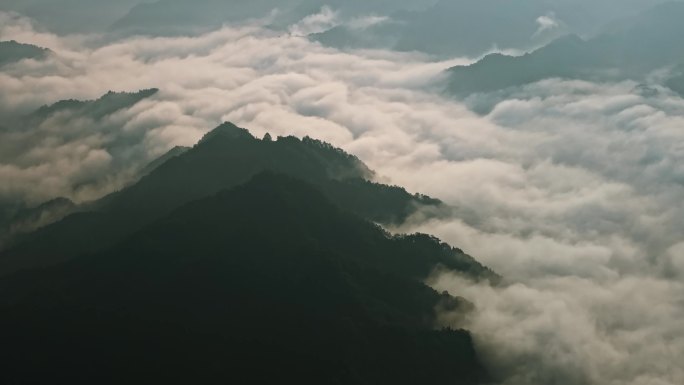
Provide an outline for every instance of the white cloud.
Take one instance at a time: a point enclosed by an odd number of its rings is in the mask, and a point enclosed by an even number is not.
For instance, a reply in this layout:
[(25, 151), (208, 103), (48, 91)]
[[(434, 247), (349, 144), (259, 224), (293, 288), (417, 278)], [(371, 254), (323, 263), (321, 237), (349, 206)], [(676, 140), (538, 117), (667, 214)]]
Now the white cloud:
[(364, 30), (390, 21), (390, 18), (386, 16), (365, 16), (359, 17), (353, 19), (345, 24), (350, 28), (356, 30)]
[(545, 15), (540, 16), (536, 20), (538, 27), (537, 31), (535, 32), (535, 36), (543, 33), (550, 30), (556, 29), (561, 27), (561, 23), (553, 12), (550, 12)]
[(676, 362), (684, 353), (684, 343), (680, 319), (684, 314), (682, 303), (684, 286), (681, 282), (649, 277), (628, 276), (616, 278), (600, 284), (593, 280), (574, 277), (541, 277), (500, 288), (493, 288), (464, 281), (458, 277), (442, 275), (431, 282), (436, 288), (453, 292), (475, 301), (477, 308), (465, 321), (447, 313), (442, 315), (446, 324), (457, 322), (456, 326), (464, 326), (476, 331), (475, 337), (485, 357), (493, 357), (492, 368), (495, 372), (506, 376), (503, 384), (519, 385), (555, 383), (570, 384), (601, 384), (614, 385), (679, 384), (684, 376), (684, 370)]
[[(256, 135), (308, 135), (326, 140), (359, 156), (388, 181), (441, 198), (454, 207), (454, 217), (415, 222), (400, 230), (420, 229), (436, 234), (505, 274), (511, 285), (496, 289), (470, 285), (450, 276), (435, 277), (434, 284), (473, 300), (479, 307), (468, 325), (475, 333), (487, 360), (499, 373), (512, 375), (510, 384), (561, 383), (631, 384), (681, 384), (684, 380), (678, 360), (684, 353), (683, 301), (681, 282), (681, 243), (684, 238), (684, 131), (684, 100), (663, 90), (651, 97), (633, 93), (635, 83), (603, 84), (550, 80), (523, 87), (504, 99), (492, 99), (493, 111), (481, 117), (457, 101), (446, 99), (433, 92), (443, 81), (441, 71), (459, 61), (427, 62), (424, 56), (380, 51), (338, 52), (293, 35), (285, 36), (253, 27), (226, 28), (197, 37), (165, 38), (133, 38), (100, 46), (93, 37), (74, 40), (33, 32), (21, 20), (5, 19), (0, 36), (46, 45), (57, 53), (50, 59), (0, 71), (0, 113), (27, 112), (43, 104), (66, 98), (93, 99), (111, 89), (120, 91), (154, 87), (162, 89), (157, 96), (99, 122), (67, 118), (68, 125), (53, 120), (33, 133), (45, 139), (28, 144), (25, 154), (0, 161), (0, 195), (28, 195), (37, 200), (51, 194), (69, 195), (71, 182), (120, 169), (116, 183), (97, 183), (76, 198), (94, 197), (124, 183), (127, 167), (113, 167), (151, 158), (174, 145), (192, 145), (204, 133), (225, 119), (250, 129)], [(142, 134), (131, 146), (135, 155), (101, 151), (132, 133)], [(22, 136), (1, 131), (1, 143), (22, 143)], [(64, 140), (67, 127), (73, 135)]]
[(323, 32), (332, 28), (340, 24), (338, 12), (327, 6), (321, 8), (319, 13), (307, 16), (296, 24), (290, 26), (289, 31), (293, 36), (307, 36), (311, 34)]

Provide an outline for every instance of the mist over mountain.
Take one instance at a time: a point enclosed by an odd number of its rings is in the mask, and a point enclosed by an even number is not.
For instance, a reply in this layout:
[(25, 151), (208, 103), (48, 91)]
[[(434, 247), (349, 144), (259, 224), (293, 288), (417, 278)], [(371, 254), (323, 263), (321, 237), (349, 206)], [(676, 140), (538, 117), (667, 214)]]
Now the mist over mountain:
[[(511, 87), (515, 87), (549, 78), (578, 79), (600, 81), (619, 81), (627, 79), (645, 81), (647, 76), (657, 70), (668, 70), (684, 62), (684, 44), (678, 37), (684, 35), (684, 29), (681, 20), (684, 15), (684, 2), (670, 2), (655, 7), (638, 16), (616, 22), (610, 26), (609, 30), (596, 37), (585, 40), (575, 35), (567, 36), (556, 40), (544, 47), (522, 56), (509, 56), (496, 53), (486, 56), (475, 64), (450, 69), (449, 91), (462, 95), (480, 92), (491, 92)], [(676, 88), (677, 81), (673, 79), (671, 84)]]
[(49, 54), (49, 50), (28, 44), (22, 44), (15, 41), (0, 41), (0, 67), (25, 59), (40, 59)]
[(659, 2), (644, 2), (637, 1), (617, 3), (608, 1), (595, 2), (530, 0), (525, 1), (488, 0), (480, 1), (468, 0), (464, 1), (442, 0), (428, 8), (409, 12), (402, 11), (391, 14), (384, 13), (385, 18), (369, 25), (355, 23), (343, 24), (312, 36), (316, 40), (331, 46), (345, 48), (390, 48), (403, 51), (418, 51), (443, 57), (456, 56), (476, 57), (493, 50), (526, 50), (535, 48), (565, 34), (574, 33), (591, 36), (599, 32), (606, 23), (644, 9)]
[(140, 34), (162, 36), (205, 33), (230, 23), (244, 24), (257, 20), (275, 30), (306, 35), (326, 45), (339, 48), (380, 48), (422, 52), (442, 57), (457, 56), (476, 57), (493, 50), (527, 50), (535, 48), (565, 34), (579, 34), (591, 38), (613, 21), (635, 14), (667, 0), (590, 1), (564, 0), (437, 0), (403, 1), (373, 0), (369, 1), (307, 0), (276, 1), (272, 0), (232, 1), (210, 0), (191, 1), (185, 0), (128, 1), (112, 3), (75, 0), (62, 0), (56, 1), (32, 0), (28, 1), (7, 1), (0, 9), (11, 10), (28, 16), (58, 33), (108, 32), (117, 35)]
[(84, 383), (152, 381), (225, 382), (366, 383), (485, 383), (493, 385), (679, 385), (684, 383), (684, 300), (684, 157), (681, 2), (644, 0), (263, 1), (125, 1), (0, 1), (0, 41), (45, 48), (44, 56), (20, 58), (0, 67), (0, 330), (0, 357), (9, 369), (0, 374), (0, 383)]
[(0, 219), (0, 247), (4, 246), (4, 242), (15, 235), (29, 233), (63, 218), (76, 210), (77, 206), (70, 200), (66, 198), (56, 198), (43, 203), (35, 207), (22, 207), (22, 202), (17, 202), (14, 206), (10, 205), (5, 206)]
[[(12, 367), (1, 374), (4, 381), (112, 382), (144, 376), (171, 382), (233, 380), (260, 382), (289, 378), (308, 383), (332, 382), (359, 383), (392, 380), (398, 383), (482, 383), (489, 378), (477, 355), (468, 331), (437, 328), (437, 307), (467, 313), (472, 305), (465, 300), (433, 291), (421, 282), (435, 269), (458, 272), (474, 280), (498, 281), (498, 276), (469, 256), (429, 235), (392, 235), (348, 210), (370, 217), (401, 218), (417, 204), (440, 204), (426, 197), (409, 195), (401, 188), (373, 184), (361, 179), (370, 172), (360, 161), (324, 143), (308, 139), (285, 138), (257, 140), (245, 130), (228, 123), (211, 131), (193, 148), (174, 155), (134, 185), (94, 203), (70, 210), (81, 211), (22, 239), (17, 249), (0, 254), (3, 275), (18, 267), (33, 268), (0, 279), (0, 307), (5, 315), (0, 324), (13, 335), (4, 342), (0, 355)], [(35, 216), (62, 203), (55, 201), (22, 216)], [(272, 172), (284, 172), (310, 180), (313, 185)], [(258, 369), (267, 362), (270, 370)]]
[(68, 113), (79, 116), (85, 116), (94, 120), (100, 120), (106, 116), (122, 109), (129, 108), (140, 101), (153, 95), (158, 92), (158, 88), (138, 91), (134, 93), (116, 93), (112, 91), (96, 100), (85, 101), (77, 100), (63, 100), (48, 106), (43, 106), (33, 113), (28, 119), (45, 120), (53, 115)]
[(159, 90), (151, 89), (132, 93), (120, 93), (110, 92), (95, 100), (84, 101), (76, 100), (63, 100), (49, 105), (45, 105), (27, 114), (17, 114), (8, 111), (0, 131), (0, 161), (4, 166), (0, 171), (1, 176), (12, 179), (13, 183), (0, 186), (0, 202), (29, 206), (33, 206), (57, 197), (66, 197), (78, 201), (96, 199), (134, 180), (140, 169), (152, 159), (142, 144), (148, 133), (144, 130), (127, 129), (126, 114), (139, 103), (154, 96)]
[[(428, 9), (410, 12), (400, 12), (389, 15), (386, 20), (361, 28), (351, 25), (342, 25), (316, 35), (315, 39), (327, 45), (346, 48), (361, 47), (389, 47), (403, 51), (418, 51), (441, 56), (476, 56), (493, 49), (522, 49), (541, 44), (569, 29), (555, 18), (566, 18), (562, 9), (550, 7), (542, 2), (480, 1), (457, 1), (441, 0)], [(542, 35), (538, 20), (547, 20), (550, 24)]]

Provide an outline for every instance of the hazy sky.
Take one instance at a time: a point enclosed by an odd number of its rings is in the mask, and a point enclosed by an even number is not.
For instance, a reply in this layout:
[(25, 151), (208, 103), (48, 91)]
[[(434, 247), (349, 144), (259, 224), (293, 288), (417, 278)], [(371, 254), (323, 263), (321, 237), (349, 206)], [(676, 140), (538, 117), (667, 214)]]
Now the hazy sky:
[[(436, 61), (423, 54), (370, 50), (340, 50), (326, 48), (303, 37), (268, 29), (268, 19), (188, 37), (131, 37), (110, 41), (94, 35), (58, 36), (16, 13), (0, 15), (0, 40), (15, 40), (49, 48), (55, 53), (44, 61), (28, 60), (0, 68), (0, 116), (18, 116), (62, 99), (95, 99), (110, 90), (119, 91), (159, 88), (159, 93), (101, 120), (64, 113), (33, 126), (0, 128), (0, 145), (15, 152), (0, 154), (0, 201), (20, 198), (36, 203), (59, 195), (87, 201), (124, 185), (140, 167), (175, 145), (191, 145), (221, 121), (232, 121), (256, 134), (311, 136), (330, 142), (358, 156), (388, 182), (440, 198), (454, 208), (449, 218), (426, 221), (418, 215), (398, 231), (429, 231), (469, 253), (507, 278), (505, 287), (493, 288), (436, 273), (430, 283), (472, 300), (478, 306), (465, 325), (474, 332), (485, 362), (510, 385), (555, 384), (640, 385), (678, 385), (684, 383), (684, 281), (684, 99), (654, 83), (655, 92), (639, 93), (636, 82), (602, 83), (549, 79), (500, 94), (477, 95), (496, 107), (485, 116), (470, 111), (467, 103), (448, 98), (438, 93), (448, 67), (472, 62), (467, 57)], [(332, 7), (315, 16), (291, 24), (291, 32), (329, 21)], [(109, 152), (114, 143), (126, 143), (130, 151)], [(553, 28), (551, 16), (537, 27)], [(460, 318), (442, 314), (445, 324)]]

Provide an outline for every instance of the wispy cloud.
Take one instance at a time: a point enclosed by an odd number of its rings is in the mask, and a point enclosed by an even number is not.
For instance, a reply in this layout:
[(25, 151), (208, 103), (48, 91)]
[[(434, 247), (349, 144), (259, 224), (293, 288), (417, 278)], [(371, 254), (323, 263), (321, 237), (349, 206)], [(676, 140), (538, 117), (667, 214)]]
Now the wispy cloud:
[(545, 15), (540, 16), (536, 20), (538, 27), (533, 37), (539, 36), (549, 31), (555, 30), (562, 27), (562, 21), (558, 20), (554, 12), (550, 12)]
[(327, 6), (321, 8), (319, 13), (307, 16), (297, 23), (289, 27), (289, 32), (295, 36), (307, 36), (311, 34), (323, 32), (340, 24), (339, 14), (331, 8)]

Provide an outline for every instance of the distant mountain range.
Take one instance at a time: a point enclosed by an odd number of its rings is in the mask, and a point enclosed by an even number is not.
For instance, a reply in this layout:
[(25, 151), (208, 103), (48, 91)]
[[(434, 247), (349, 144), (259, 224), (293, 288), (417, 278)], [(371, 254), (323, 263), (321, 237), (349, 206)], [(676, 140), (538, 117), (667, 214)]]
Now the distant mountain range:
[(2, 383), (118, 383), (142, 380), (169, 383), (199, 382), (333, 384), (395, 383), (400, 384), (482, 384), (489, 378), (476, 353), (470, 333), (463, 330), (440, 329), (435, 318), (440, 308), (467, 313), (473, 306), (465, 300), (436, 292), (421, 283), (436, 269), (452, 270), (474, 280), (498, 281), (498, 276), (469, 256), (429, 235), (391, 235), (369, 220), (387, 223), (401, 221), (420, 207), (439, 207), (440, 201), (369, 181), (370, 171), (358, 159), (318, 140), (287, 137), (256, 139), (246, 130), (227, 122), (209, 133), (193, 148), (176, 150), (137, 183), (98, 201), (78, 207), (76, 213), (21, 238), (0, 255), (0, 329), (13, 331), (4, 337), (0, 354), (4, 369), (0, 374)]
[(494, 49), (533, 49), (566, 34), (580, 34), (592, 36), (600, 32), (607, 23), (645, 10), (667, 0), (625, 0), (619, 3), (609, 0), (529, 0), (521, 1), (499, 0), (432, 0), (410, 1), (369, 0), (335, 0), (331, 1), (311, 0), (278, 1), (270, 0), (234, 1), (209, 0), (191, 1), (183, 0), (159, 0), (135, 6), (123, 17), (113, 24), (111, 31), (157, 35), (167, 35), (206, 32), (225, 24), (244, 23), (254, 19), (270, 19), (270, 27), (276, 30), (285, 30), (309, 16), (317, 14), (325, 7), (336, 13), (327, 30), (311, 33), (310, 38), (325, 45), (340, 48), (382, 48), (403, 51), (418, 51), (442, 57), (461, 56), (477, 56)]
[(14, 41), (0, 41), (0, 71), (3, 66), (26, 59), (41, 59), (46, 57), (51, 52), (47, 49), (28, 44), (24, 44)]
[[(522, 85), (549, 78), (579, 79), (601, 81), (616, 81), (628, 79), (643, 81), (647, 75), (656, 70), (668, 70), (684, 63), (684, 22), (684, 2), (672, 2), (660, 5), (636, 17), (623, 20), (615, 23), (604, 33), (596, 37), (586, 40), (574, 35), (561, 38), (544, 47), (523, 56), (510, 56), (499, 54), (491, 54), (472, 65), (455, 67), (449, 70), (450, 81), (449, 92), (463, 96), (480, 92), (489, 92)], [(681, 66), (679, 72), (673, 72), (672, 78), (664, 84), (682, 93), (681, 78)]]
[(309, 37), (326, 45), (341, 48), (379, 48), (422, 52), (442, 57), (463, 56), (476, 57), (492, 50), (531, 50), (566, 34), (579, 34), (586, 38), (596, 36), (609, 22), (636, 14), (668, 0), (419, 0), (415, 1), (401, 0), (230, 0), (160, 0), (152, 1), (126, 0), (115, 2), (105, 2), (100, 0), (8, 0), (0, 6), (0, 10), (16, 11), (35, 19), (42, 25), (59, 33), (107, 32), (110, 37), (144, 34), (153, 36), (195, 34), (210, 31), (227, 24), (244, 24), (259, 19), (276, 31), (287, 31), (293, 26), (319, 13), (325, 6), (335, 14), (323, 31), (314, 31)]
[(59, 220), (74, 212), (77, 208), (77, 204), (66, 198), (56, 198), (43, 203), (35, 207), (24, 207), (20, 204), (13, 206), (10, 213), (10, 207), (3, 207), (9, 212), (3, 213), (0, 217), (0, 248), (2, 247), (3, 241), (16, 235), (29, 233)]
[[(63, 195), (72, 197), (68, 193), (91, 188), (103, 183), (121, 173), (130, 173), (132, 177), (145, 175), (157, 166), (154, 162), (145, 166), (145, 157), (137, 154), (136, 146), (144, 139), (145, 131), (127, 130), (125, 135), (120, 133), (120, 127), (112, 126), (111, 120), (105, 119), (118, 112), (131, 108), (143, 100), (151, 97), (157, 93), (158, 89), (149, 89), (131, 93), (122, 93), (110, 92), (95, 100), (65, 100), (49, 105), (45, 105), (30, 113), (23, 115), (14, 113), (10, 116), (4, 116), (0, 133), (0, 164), (15, 165), (20, 169), (34, 167), (44, 167), (46, 163), (60, 161), (64, 159), (45, 158), (41, 159), (39, 154), (46, 154), (57, 148), (67, 151), (71, 149), (86, 148), (96, 143), (111, 157), (107, 175), (82, 173), (78, 175), (60, 175), (65, 184), (72, 184)], [(33, 207), (19, 196), (2, 196), (0, 198), (0, 249), (7, 238), (47, 224), (71, 212), (62, 205), (60, 210), (56, 210), (52, 203), (65, 201), (60, 199), (53, 201), (55, 197), (48, 195), (50, 202)], [(178, 153), (180, 149), (176, 149), (157, 161)], [(27, 156), (29, 149), (37, 151), (38, 156)], [(27, 211), (34, 213), (26, 216)], [(36, 146), (43, 146), (39, 151)], [(143, 165), (135, 165), (138, 161)], [(30, 223), (35, 218), (35, 224)]]
[(63, 100), (50, 105), (43, 106), (36, 111), (31, 115), (27, 117), (30, 120), (40, 120), (45, 119), (56, 113), (67, 111), (75, 115), (84, 116), (97, 120), (122, 109), (129, 108), (137, 103), (158, 93), (158, 89), (152, 88), (131, 93), (125, 92), (115, 92), (111, 91), (96, 100), (74, 100), (76, 99)]
[(418, 51), (442, 57), (465, 56), (476, 57), (492, 50), (526, 50), (538, 47), (566, 34), (580, 34), (593, 36), (599, 32), (604, 25), (617, 18), (625, 17), (634, 12), (642, 11), (660, 1), (623, 1), (618, 5), (614, 2), (602, 0), (597, 1), (565, 0), (526, 0), (522, 1), (500, 0), (439, 0), (429, 7), (415, 10), (399, 10), (393, 13), (384, 13), (385, 20), (369, 26), (352, 23), (342, 24), (326, 31), (312, 35), (312, 39), (327, 45), (342, 48), (389, 48), (401, 51)]

